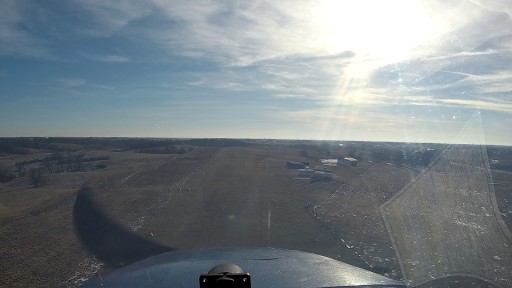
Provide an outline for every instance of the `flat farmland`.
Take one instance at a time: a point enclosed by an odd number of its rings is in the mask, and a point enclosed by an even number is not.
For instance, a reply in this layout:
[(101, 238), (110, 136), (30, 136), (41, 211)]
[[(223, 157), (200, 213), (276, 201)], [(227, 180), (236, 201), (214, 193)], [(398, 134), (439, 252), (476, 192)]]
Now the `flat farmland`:
[[(498, 186), (493, 180), (485, 149), (480, 146), (471, 146), (461, 149), (454, 148), (445, 150), (436, 161), (417, 178), (382, 206), (382, 212), (394, 243), (399, 253), (401, 267), (408, 283), (417, 286), (445, 276), (471, 276), (478, 279), (483, 279), (497, 286), (509, 287), (512, 283), (509, 277), (512, 264), (511, 235), (502, 217), (507, 217), (508, 211), (499, 211), (498, 207), (505, 208), (504, 204), (498, 205), (495, 197), (494, 186)], [(505, 203), (510, 200), (505, 199), (504, 191), (500, 191), (500, 200)], [(502, 180), (500, 173), (494, 173), (496, 179)]]
[[(242, 145), (233, 147), (194, 147), (183, 154), (154, 154), (103, 149), (79, 150), (89, 159), (102, 159), (83, 163), (81, 171), (46, 174), (40, 187), (33, 187), (28, 176), (18, 177), (7, 183), (0, 183), (0, 261), (0, 287), (74, 287), (98, 273), (107, 273), (112, 269), (93, 255), (78, 237), (73, 226), (73, 207), (79, 189), (85, 185), (89, 187), (96, 205), (112, 220), (131, 233), (175, 250), (231, 246), (267, 246), (306, 251), (337, 259), (397, 279), (403, 279), (401, 266), (391, 238), (379, 208), (393, 197), (409, 200), (394, 206), (393, 211), (422, 210), (411, 204), (418, 200), (412, 192), (396, 195), (421, 174), (421, 169), (390, 163), (361, 161), (357, 167), (335, 166), (322, 166), (332, 172), (334, 180), (326, 182), (311, 182), (309, 178), (297, 176), (298, 170), (284, 168), (287, 161), (308, 161), (311, 168), (320, 168), (326, 153), (320, 150), (297, 148), (281, 145)], [(510, 226), (512, 216), (509, 172), (494, 171), (492, 184), (496, 191), (496, 201), (506, 224)], [(16, 162), (25, 161), (38, 165), (34, 160), (51, 154), (38, 150), (34, 155), (0, 157), (0, 165), (14, 167)], [(391, 235), (407, 232), (407, 215), (399, 217), (384, 213), (394, 228)], [(429, 230), (416, 225), (416, 233), (408, 234), (422, 236)], [(432, 207), (428, 214), (448, 215), (433, 211), (440, 205)]]
[[(131, 231), (137, 231), (144, 223), (145, 218), (149, 211), (158, 207), (167, 195), (167, 190), (162, 189), (185, 178), (213, 155), (216, 149), (198, 149), (183, 155), (160, 155), (102, 150), (84, 151), (87, 157), (105, 156), (106, 160), (91, 163), (80, 172), (44, 174), (44, 183), (35, 189), (27, 177), (19, 177), (8, 183), (0, 183), (0, 278), (0, 287), (75, 287), (102, 269), (103, 264), (95, 259), (83, 246), (75, 233), (72, 220), (72, 213), (77, 191), (83, 185), (87, 185), (93, 189), (95, 198), (102, 209), (113, 219)], [(0, 158), (0, 164), (11, 165), (18, 161), (24, 161), (40, 158), (41, 154), (29, 156), (12, 156)], [(106, 169), (94, 169), (96, 163), (106, 163)], [(163, 170), (172, 172), (163, 177), (157, 173)]]
[(303, 250), (343, 260), (365, 268), (365, 263), (360, 260), (355, 253), (346, 247), (331, 229), (313, 216), (312, 209), (316, 202), (328, 195), (340, 184), (335, 181), (330, 183), (310, 183), (309, 180), (295, 178), (296, 171), (284, 168), (286, 160), (297, 158), (295, 150), (255, 148), (223, 148), (204, 166), (171, 192), (171, 199), (152, 220), (147, 222), (143, 229), (146, 234), (154, 235), (155, 239), (176, 249), (186, 249), (202, 247), (235, 246), (268, 246)]
[[(381, 205), (411, 181), (418, 172), (407, 167), (385, 164), (362, 164), (360, 173), (341, 183), (335, 191), (319, 201), (314, 208), (314, 214), (322, 221), (329, 225), (343, 240), (343, 244), (355, 252), (366, 264), (369, 269), (377, 273), (396, 279), (401, 279), (402, 273), (391, 241), (379, 209)], [(338, 167), (341, 173), (352, 167)]]
[[(106, 268), (87, 251), (75, 234), (72, 222), (72, 210), (78, 189), (85, 184), (91, 187), (95, 200), (106, 214), (128, 230), (174, 249), (189, 249), (201, 247), (236, 246), (268, 246), (307, 251), (338, 259), (360, 267), (369, 268), (368, 264), (343, 242), (351, 232), (335, 230), (314, 212), (319, 203), (330, 198), (341, 185), (366, 171), (368, 167), (334, 167), (335, 181), (322, 183), (312, 183), (307, 179), (296, 179), (297, 170), (285, 169), (285, 161), (298, 159), (299, 149), (279, 147), (262, 147), (198, 148), (183, 155), (159, 155), (127, 152), (87, 151), (87, 156), (108, 156), (106, 169), (87, 169), (81, 172), (46, 174), (44, 185), (33, 189), (26, 176), (0, 185), (1, 258), (2, 257), (0, 286), (17, 287), (74, 287), (97, 272)], [(320, 165), (316, 157), (310, 157), (311, 166)], [(2, 161), (20, 161), (15, 156)]]

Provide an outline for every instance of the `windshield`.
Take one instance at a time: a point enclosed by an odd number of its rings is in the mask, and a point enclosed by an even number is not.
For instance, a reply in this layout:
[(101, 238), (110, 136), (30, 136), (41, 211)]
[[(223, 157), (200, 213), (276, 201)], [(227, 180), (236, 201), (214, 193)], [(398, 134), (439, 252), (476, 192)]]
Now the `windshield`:
[(506, 1), (237, 1), (6, 1), (0, 4), (0, 287), (75, 287), (90, 279), (159, 253), (215, 247), (274, 247), (317, 253), (418, 287), (512, 287), (512, 100), (512, 6)]

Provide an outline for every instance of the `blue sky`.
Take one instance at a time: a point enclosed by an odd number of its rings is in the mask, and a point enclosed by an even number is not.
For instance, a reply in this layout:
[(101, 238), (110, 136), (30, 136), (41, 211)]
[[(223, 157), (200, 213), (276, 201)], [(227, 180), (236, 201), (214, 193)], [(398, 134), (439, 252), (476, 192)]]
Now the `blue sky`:
[(104, 1), (10, 1), (0, 1), (0, 136), (97, 136), (262, 138), (481, 143), (512, 145), (512, 6), (505, 1), (366, 1)]

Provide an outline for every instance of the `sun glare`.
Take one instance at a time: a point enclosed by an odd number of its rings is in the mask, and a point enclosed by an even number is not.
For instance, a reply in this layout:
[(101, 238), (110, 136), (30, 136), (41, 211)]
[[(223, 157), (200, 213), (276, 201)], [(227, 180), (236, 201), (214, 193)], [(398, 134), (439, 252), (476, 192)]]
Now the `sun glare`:
[[(442, 31), (440, 24), (435, 22), (421, 1), (411, 0), (398, 0), (388, 1), (368, 0), (348, 1), (326, 0), (319, 5), (316, 11), (316, 31), (321, 43), (328, 52), (333, 54), (351, 50), (355, 55), (344, 69), (337, 87), (333, 91), (329, 113), (349, 116), (358, 115), (363, 106), (373, 103), (383, 95), (374, 95), (365, 88), (369, 77), (376, 68), (388, 64), (403, 61), (419, 51), (415, 48), (439, 35)], [(331, 121), (327, 120), (323, 132), (325, 138), (335, 127), (339, 126), (339, 121)], [(351, 130), (350, 124), (345, 123), (344, 130)]]
[(424, 9), (422, 2), (411, 0), (379, 1), (364, 0), (354, 1), (345, 1), (327, 0), (319, 6), (317, 17), (318, 21), (318, 32), (330, 52), (350, 50), (355, 52), (358, 56), (368, 58), (381, 60), (387, 62), (396, 61), (406, 57), (410, 49), (422, 43), (438, 33), (440, 29)]

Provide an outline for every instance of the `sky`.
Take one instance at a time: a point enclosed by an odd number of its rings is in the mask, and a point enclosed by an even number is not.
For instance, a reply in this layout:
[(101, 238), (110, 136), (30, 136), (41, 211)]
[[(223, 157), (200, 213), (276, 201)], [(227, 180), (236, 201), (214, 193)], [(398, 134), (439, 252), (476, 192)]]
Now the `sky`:
[(0, 0), (0, 137), (29, 136), (75, 136), (253, 138), (462, 143), (512, 145), (512, 5), (506, 1), (417, 1), (413, 0), (371, 1), (198, 1), (178, 0), (124, 1), (90, 0), (49, 1)]

